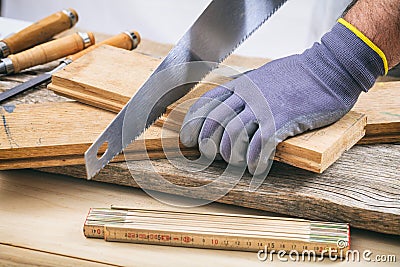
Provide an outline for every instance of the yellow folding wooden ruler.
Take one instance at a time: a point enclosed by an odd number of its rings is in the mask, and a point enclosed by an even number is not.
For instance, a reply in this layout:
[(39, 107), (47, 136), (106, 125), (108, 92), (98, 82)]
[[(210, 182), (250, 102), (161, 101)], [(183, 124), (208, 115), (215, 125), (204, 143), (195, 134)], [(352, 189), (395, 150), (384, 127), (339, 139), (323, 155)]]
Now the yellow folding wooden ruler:
[(333, 255), (344, 255), (350, 247), (350, 240), (349, 225), (344, 223), (337, 223), (313, 221), (276, 217), (217, 213), (182, 212), (172, 211), (135, 209), (116, 207), (109, 208), (96, 208), (90, 210), (84, 225), (84, 233), (87, 238), (103, 238), (107, 241), (125, 242), (188, 247), (249, 251), (257, 251), (268, 248), (269, 252), (283, 250), (287, 252), (296, 251), (300, 253), (304, 251), (312, 251), (318, 255), (330, 252)]

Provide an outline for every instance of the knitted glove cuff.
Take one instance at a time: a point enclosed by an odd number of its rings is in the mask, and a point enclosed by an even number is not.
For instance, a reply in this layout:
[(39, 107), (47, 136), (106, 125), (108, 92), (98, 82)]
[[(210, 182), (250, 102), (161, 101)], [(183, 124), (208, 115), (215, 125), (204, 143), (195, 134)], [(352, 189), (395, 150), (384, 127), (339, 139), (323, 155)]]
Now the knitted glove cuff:
[(351, 31), (366, 44), (381, 57), (384, 67), (384, 74), (385, 76), (388, 72), (388, 62), (386, 56), (382, 50), (376, 45), (367, 37), (354, 26), (342, 18), (339, 18), (337, 22), (341, 24)]
[(311, 75), (319, 80), (320, 84), (331, 91), (346, 107), (352, 107), (362, 91), (367, 92), (374, 84), (379, 75), (385, 75), (385, 64), (386, 58), (379, 48), (352, 26), (346, 23), (346, 26), (339, 22), (334, 25), (331, 31), (322, 36), (321, 43), (315, 43), (312, 48), (306, 50), (300, 57), (300, 61), (304, 67)]

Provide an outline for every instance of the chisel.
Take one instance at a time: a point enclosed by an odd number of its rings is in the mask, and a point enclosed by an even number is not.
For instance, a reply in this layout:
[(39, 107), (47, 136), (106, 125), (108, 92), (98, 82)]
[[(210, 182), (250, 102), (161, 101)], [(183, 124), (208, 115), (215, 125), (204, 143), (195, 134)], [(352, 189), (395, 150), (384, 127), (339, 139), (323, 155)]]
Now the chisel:
[(75, 54), (71, 55), (64, 59), (58, 67), (51, 71), (43, 74), (11, 89), (0, 94), (0, 103), (5, 100), (11, 97), (35, 87), (39, 85), (50, 81), (53, 73), (57, 72), (57, 71), (62, 69), (69, 64), (87, 53), (102, 45), (109, 45), (124, 49), (131, 50), (136, 48), (140, 42), (140, 36), (137, 32), (134, 31), (130, 32), (124, 32), (99, 43), (88, 48)]
[(0, 62), (0, 74), (8, 74), (17, 73), (25, 69), (50, 62), (78, 52), (94, 44), (95, 42), (93, 33), (82, 33), (80, 32), (75, 34), (71, 35), (42, 44), (17, 54), (11, 55)]
[(78, 19), (78, 15), (74, 9), (69, 8), (58, 12), (51, 15), (41, 20), (22, 30), (8, 38), (4, 39), (0, 41), (0, 58), (4, 58), (8, 56), (25, 50), (26, 49), (45, 42), (49, 41), (53, 36), (66, 30), (72, 27), (77, 23)]

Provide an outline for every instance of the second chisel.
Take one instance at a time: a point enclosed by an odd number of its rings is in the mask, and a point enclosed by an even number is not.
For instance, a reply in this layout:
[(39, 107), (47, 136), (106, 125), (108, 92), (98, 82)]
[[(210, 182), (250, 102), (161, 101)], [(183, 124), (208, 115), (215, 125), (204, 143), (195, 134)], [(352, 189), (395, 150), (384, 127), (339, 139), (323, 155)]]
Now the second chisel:
[(58, 39), (49, 42), (35, 47), (20, 53), (4, 58), (0, 63), (0, 74), (8, 74), (17, 73), (25, 69), (50, 62), (78, 52), (94, 44), (95, 42), (94, 35), (91, 33), (79, 33), (81, 32)]

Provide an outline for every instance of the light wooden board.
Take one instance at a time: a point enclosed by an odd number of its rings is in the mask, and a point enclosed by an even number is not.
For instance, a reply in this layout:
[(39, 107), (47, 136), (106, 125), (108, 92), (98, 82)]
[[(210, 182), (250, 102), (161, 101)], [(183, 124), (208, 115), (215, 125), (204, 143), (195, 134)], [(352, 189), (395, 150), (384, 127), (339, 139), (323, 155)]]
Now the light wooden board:
[[(88, 103), (94, 106), (117, 112), (127, 103), (133, 94), (149, 76), (160, 63), (160, 59), (153, 58), (133, 51), (129, 51), (108, 46), (97, 48), (95, 53), (89, 53), (64, 69), (59, 74), (52, 77), (52, 83), (49, 88), (60, 94), (76, 99), (85, 100), (80, 102)], [(92, 64), (100, 59), (101, 64)], [(82, 83), (82, 77), (86, 77), (86, 81)], [(130, 70), (136, 70), (133, 74)], [(125, 70), (121, 70), (124, 65)], [(107, 52), (112, 50), (112, 53)]]
[[(350, 223), (352, 227), (393, 234), (400, 235), (400, 170), (398, 162), (400, 155), (400, 145), (384, 144), (386, 145), (368, 145), (356, 146), (344, 154), (338, 161), (322, 174), (317, 174), (302, 170), (280, 163), (275, 163), (269, 175), (260, 187), (254, 193), (248, 189), (252, 177), (246, 173), (238, 184), (224, 196), (216, 201), (219, 202), (279, 213), (302, 218)], [(153, 160), (151, 165), (143, 161), (110, 164), (93, 179), (97, 181), (139, 187), (135, 180), (140, 178), (143, 188), (184, 196), (193, 196), (192, 188), (214, 182), (213, 190), (223, 190), (229, 186), (232, 177), (229, 173), (220, 177), (226, 166), (221, 162), (215, 162), (211, 167), (199, 172), (190, 172), (176, 168), (166, 159)], [(86, 178), (85, 166), (69, 166), (45, 169), (43, 171), (65, 174), (80, 178)], [(196, 190), (196, 198), (208, 199), (213, 197), (210, 189)], [(160, 183), (156, 178), (157, 173), (161, 175), (169, 182), (182, 186), (178, 188), (166, 183)], [(192, 162), (184, 165), (190, 169), (197, 164)]]
[(24, 266), (57, 266), (61, 267), (76, 266), (89, 266), (93, 267), (96, 266), (98, 267), (111, 266), (108, 264), (66, 255), (58, 254), (53, 253), (46, 251), (37, 250), (33, 248), (27, 248), (10, 244), (4, 244), (0, 243), (0, 265), (3, 266), (13, 267)]
[(364, 144), (373, 143), (383, 143), (400, 142), (400, 81), (393, 81), (391, 82), (379, 82), (367, 93), (363, 93), (353, 109), (355, 111), (367, 114), (366, 136), (359, 142)]
[[(34, 168), (38, 167), (72, 165), (84, 163), (83, 154), (114, 117), (113, 113), (76, 102), (64, 102), (62, 103), (47, 103), (31, 105), (20, 105), (4, 107), (0, 107), (0, 114), (2, 121), (2, 131), (0, 131), (0, 169)], [(365, 121), (365, 115), (351, 112), (341, 120), (330, 126), (291, 138), (278, 145), (276, 156), (276, 160), (316, 172), (321, 172), (329, 166), (346, 150), (360, 140), (364, 133)], [(135, 142), (129, 146), (130, 159), (143, 159), (147, 157), (144, 151), (144, 140), (150, 158), (165, 158), (163, 149), (178, 153), (176, 145), (179, 141), (177, 132), (164, 127), (152, 126)], [(198, 155), (198, 150), (181, 148), (185, 155)], [(125, 157), (119, 156), (114, 161), (123, 161)], [(99, 154), (104, 153), (106, 147), (101, 147)]]
[[(184, 208), (169, 206), (151, 198), (139, 189), (107, 184), (68, 177), (61, 175), (50, 175), (45, 173), (32, 171), (1, 171), (0, 176), (0, 201), (1, 219), (0, 236), (1, 242), (24, 248), (23, 249), (0, 245), (0, 265), (5, 266), (50, 266), (96, 266), (93, 261), (102, 262), (106, 266), (163, 266), (167, 267), (188, 266), (194, 267), (209, 266), (252, 267), (270, 265), (278, 267), (288, 266), (288, 262), (279, 262), (275, 255), (273, 262), (259, 262), (255, 253), (198, 249), (182, 248), (134, 244), (110, 243), (99, 240), (85, 238), (82, 231), (82, 227), (89, 209), (93, 207), (108, 207), (112, 204), (139, 208), (189, 211)], [(351, 228), (351, 243), (352, 249), (364, 250), (369, 248), (375, 254), (395, 254), (400, 256), (400, 239), (396, 236), (391, 236)], [(214, 203), (210, 205), (190, 209), (191, 211), (208, 212), (221, 212), (260, 215), (274, 215), (263, 211)], [(322, 261), (312, 262), (311, 266), (317, 267), (324, 266), (332, 266), (332, 262), (327, 258)], [(338, 261), (333, 264), (340, 267), (350, 265), (347, 261), (342, 262)], [(310, 262), (299, 262), (295, 265), (301, 267), (310, 266)], [(350, 266), (364, 267), (366, 262), (356, 262)], [(395, 264), (383, 263), (378, 266), (395, 266)], [(34, 252), (39, 250), (43, 252)]]
[[(115, 112), (119, 112), (126, 103), (162, 60), (136, 52), (132, 52), (112, 47), (102, 47), (68, 66), (64, 70), (53, 75), (53, 80), (49, 88), (60, 94), (94, 106)], [(400, 82), (377, 83), (368, 93), (363, 93), (353, 110), (366, 114), (368, 118), (365, 138), (359, 143), (387, 143), (400, 141), (400, 86)], [(231, 79), (214, 73), (182, 99), (176, 103), (182, 103), (175, 112), (175, 117), (169, 119), (169, 125), (174, 129), (179, 129), (182, 120), (192, 102), (183, 103), (188, 100), (197, 98), (218, 84), (223, 84)], [(261, 64), (259, 60), (253, 58), (248, 60), (243, 64), (248, 68), (250, 62), (255, 62), (253, 68)], [(229, 63), (239, 64), (240, 60), (234, 60)], [(168, 110), (174, 109), (177, 105), (171, 105)], [(162, 124), (164, 117), (157, 123)]]

